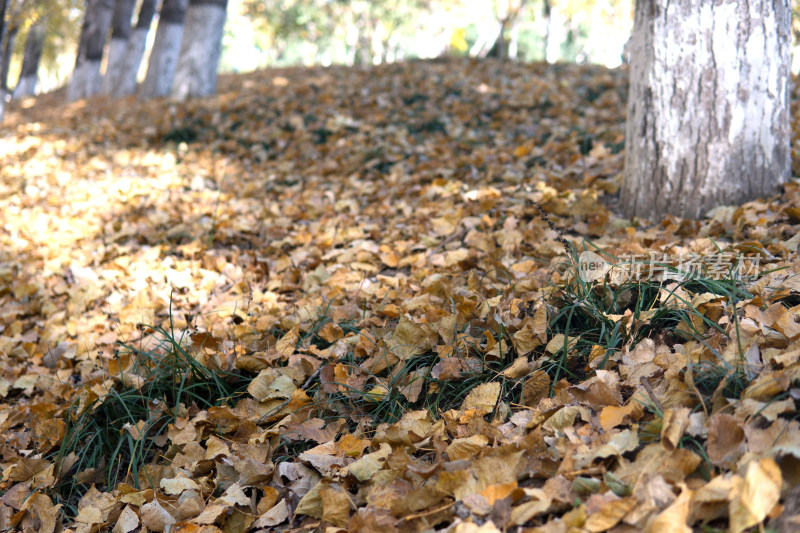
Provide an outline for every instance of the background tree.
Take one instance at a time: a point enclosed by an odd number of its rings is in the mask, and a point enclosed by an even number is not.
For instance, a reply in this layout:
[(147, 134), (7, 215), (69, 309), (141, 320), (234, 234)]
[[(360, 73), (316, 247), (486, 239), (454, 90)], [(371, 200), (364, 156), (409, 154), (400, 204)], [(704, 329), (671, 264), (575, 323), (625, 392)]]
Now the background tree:
[(47, 26), (47, 18), (35, 22), (29, 29), (25, 41), (25, 46), (22, 64), (18, 81), (13, 92), (13, 98), (18, 98), (35, 94), (38, 78), (38, 71), (44, 49)]
[(116, 0), (112, 21), (112, 28), (111, 39), (108, 50), (106, 64), (106, 72), (103, 78), (101, 92), (105, 94), (111, 94), (114, 87), (119, 81), (121, 73), (125, 67), (124, 63), (132, 28), (132, 15), (136, 0)]
[(150, 98), (168, 96), (171, 90), (176, 70), (184, 28), (184, 22), (189, 0), (164, 0), (159, 17), (155, 39), (149, 61), (146, 75), (139, 94), (143, 98)]
[(631, 44), (630, 87), (626, 133), (625, 177), (621, 193), (621, 203), (627, 215), (651, 218), (669, 214), (694, 218), (700, 217), (715, 206), (738, 203), (772, 194), (779, 184), (790, 178), (789, 55), (791, 15), (789, 1), (687, 0), (672, 2), (665, 0), (636, 1), (634, 28)]
[(120, 70), (118, 79), (112, 91), (115, 96), (129, 95), (135, 93), (137, 84), (137, 76), (145, 50), (149, 31), (156, 8), (156, 0), (143, 0), (138, 15), (136, 25), (133, 29), (128, 42), (122, 68)]
[(8, 94), (8, 78), (12, 52), (14, 48), (14, 44), (20, 27), (21, 18), (24, 6), (22, 0), (8, 0), (3, 3), (3, 22), (0, 31), (0, 101), (0, 120), (3, 119), (5, 106)]
[(226, 15), (227, 0), (190, 0), (185, 20), (183, 37), (172, 92), (172, 97), (179, 100), (184, 100), (188, 98), (208, 96), (216, 92), (217, 69), (221, 50), (221, 44)]
[(470, 55), (478, 57), (493, 57), (504, 59), (511, 57), (516, 57), (516, 44), (512, 48), (512, 43), (517, 43), (517, 29), (528, 0), (504, 0), (498, 3), (495, 10), (496, 24), (487, 27), (488, 31), (482, 32), (470, 51)]
[[(6, 27), (5, 23), (7, 4), (7, 0), (0, 0), (0, 44), (6, 39)], [(5, 110), (5, 94), (0, 91), (0, 122), (3, 119)]]
[(88, 0), (73, 72), (67, 91), (67, 100), (72, 101), (88, 97), (99, 92), (101, 79), (100, 74), (101, 63), (114, 8), (114, 0)]
[[(13, 8), (7, 11), (7, 20), (20, 29), (11, 55), (12, 59), (9, 77), (15, 73), (20, 74), (14, 92), (14, 97), (27, 95), (38, 87), (44, 90), (59, 86), (71, 73), (75, 58), (74, 45), (77, 41), (85, 6), (85, 0), (7, 0)], [(37, 57), (38, 47), (42, 48)]]

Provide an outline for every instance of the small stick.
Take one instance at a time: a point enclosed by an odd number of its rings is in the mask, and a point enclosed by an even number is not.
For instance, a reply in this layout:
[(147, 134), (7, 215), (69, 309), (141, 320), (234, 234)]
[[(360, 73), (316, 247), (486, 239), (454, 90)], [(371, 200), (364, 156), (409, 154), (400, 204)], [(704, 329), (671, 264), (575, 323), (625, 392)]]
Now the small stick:
[(442, 242), (429, 252), (429, 257), (437, 253), (441, 250), (448, 244), (453, 241), (462, 237), (468, 232), (469, 228), (465, 227), (463, 229), (453, 233), (445, 239)]
[(659, 400), (656, 396), (651, 385), (645, 376), (641, 376), (640, 382), (643, 386), (652, 400), (656, 407), (662, 414), (665, 412), (663, 406)]
[(307, 380), (300, 389), (305, 391), (312, 381), (319, 375), (322, 367), (322, 365), (320, 365), (320, 366)]
[(442, 506), (426, 511), (406, 516), (400, 519), (397, 523), (404, 521), (407, 521), (431, 515), (436, 513), (447, 509), (455, 504), (455, 502), (451, 502)]

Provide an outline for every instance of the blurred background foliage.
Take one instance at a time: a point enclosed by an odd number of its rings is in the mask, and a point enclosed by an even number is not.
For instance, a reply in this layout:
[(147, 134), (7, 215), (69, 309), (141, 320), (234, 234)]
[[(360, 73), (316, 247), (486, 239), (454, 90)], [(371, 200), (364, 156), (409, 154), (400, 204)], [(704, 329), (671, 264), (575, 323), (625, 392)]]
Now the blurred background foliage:
[[(220, 70), (224, 72), (243, 72), (271, 66), (347, 64), (352, 65), (378, 64), (418, 58), (425, 59), (447, 56), (492, 56), (529, 61), (600, 63), (612, 68), (621, 64), (632, 25), (633, 0), (229, 0)], [(12, 37), (9, 83), (13, 88), (21, 65), (26, 35), (32, 25), (43, 20), (46, 24), (47, 34), (39, 75), (41, 92), (51, 90), (65, 84), (72, 70), (85, 4), (85, 0), (9, 0), (6, 20)], [(793, 40), (796, 46), (800, 33), (800, 0), (793, 0)], [(793, 54), (792, 72), (800, 70), (799, 54)], [(149, 37), (151, 46), (158, 20), (156, 15)]]

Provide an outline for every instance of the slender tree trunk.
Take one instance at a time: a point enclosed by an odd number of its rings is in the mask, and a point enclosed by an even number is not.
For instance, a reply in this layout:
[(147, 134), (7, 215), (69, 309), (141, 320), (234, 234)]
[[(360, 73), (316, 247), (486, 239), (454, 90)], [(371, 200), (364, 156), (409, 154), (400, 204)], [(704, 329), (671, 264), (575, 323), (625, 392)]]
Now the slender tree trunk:
[(18, 98), (35, 94), (35, 91), (38, 80), (38, 70), (43, 50), (45, 40), (47, 23), (46, 20), (39, 20), (29, 29), (26, 40), (21, 70), (18, 82), (13, 93), (13, 98)]
[(544, 11), (546, 22), (545, 47), (545, 58), (548, 63), (555, 63), (561, 59), (561, 46), (565, 39), (567, 34), (566, 25), (566, 18), (554, 3), (550, 0), (545, 0)]
[(107, 63), (106, 72), (103, 78), (101, 90), (102, 94), (111, 94), (114, 88), (119, 82), (121, 73), (124, 68), (124, 62), (129, 40), (131, 33), (131, 23), (135, 0), (116, 0), (115, 8), (112, 19), (112, 28), (111, 39), (107, 56)]
[(77, 56), (72, 78), (67, 89), (67, 101), (74, 101), (94, 95), (100, 90), (100, 69), (109, 28), (114, 10), (114, 0), (88, 0), (82, 28)]
[(111, 92), (116, 96), (123, 96), (135, 93), (137, 82), (137, 76), (146, 47), (147, 37), (156, 9), (156, 0), (143, 0), (138, 16), (136, 25), (128, 41), (125, 56), (118, 80)]
[(171, 93), (172, 97), (178, 100), (184, 100), (188, 98), (209, 96), (216, 93), (217, 69), (221, 52), (221, 45), (226, 15), (227, 0), (190, 0), (186, 16), (185, 29), (181, 47), (178, 65)]
[(789, 54), (791, 13), (788, 0), (718, 0), (712, 3), (705, 0), (648, 0), (636, 2), (634, 28), (631, 44), (630, 86), (626, 135), (625, 177), (621, 193), (621, 204), (627, 215), (657, 219), (666, 214), (698, 219), (715, 206), (740, 203), (771, 194), (790, 177), (790, 140), (789, 103), (790, 59)]
[(517, 60), (519, 49), (519, 31), (520, 23), (523, 18), (524, 11), (527, 4), (525, 0), (522, 0), (520, 4), (519, 8), (508, 30), (509, 36), (507, 50), (507, 59)]
[[(497, 32), (491, 40), (490, 38), (478, 54), (479, 57), (494, 57), (500, 59), (516, 58), (517, 49), (516, 40), (517, 42), (518, 25), (525, 7), (527, 0), (507, 0), (507, 1), (499, 16), (499, 27)], [(512, 58), (512, 44), (514, 49)]]
[[(6, 30), (5, 19), (7, 4), (7, 0), (0, 0), (0, 43), (4, 43), (6, 36)], [(2, 92), (0, 92), (0, 121), (1, 123), (4, 117), (5, 107), (5, 94)]]
[[(19, 28), (17, 24), (8, 24), (5, 28), (5, 38), (2, 42), (2, 51), (0, 54), (0, 99), (2, 99), (4, 106), (9, 94), (8, 81), (9, 69), (15, 41)], [(12, 10), (12, 17), (14, 12)]]
[(502, 21), (498, 21), (497, 25), (494, 26), (479, 33), (478, 37), (473, 45), (468, 52), (471, 57), (486, 57), (492, 49), (495, 42), (496, 42), (498, 35), (502, 34), (503, 28)]
[(506, 36), (510, 23), (509, 17), (499, 20), (500, 24), (499, 30), (493, 42), (491, 42), (485, 49), (484, 57), (492, 57), (500, 59), (507, 59), (508, 55), (509, 42)]
[(146, 76), (139, 93), (141, 98), (151, 98), (168, 96), (171, 90), (177, 66), (184, 28), (184, 21), (189, 0), (164, 0), (161, 11), (153, 47), (150, 57)]

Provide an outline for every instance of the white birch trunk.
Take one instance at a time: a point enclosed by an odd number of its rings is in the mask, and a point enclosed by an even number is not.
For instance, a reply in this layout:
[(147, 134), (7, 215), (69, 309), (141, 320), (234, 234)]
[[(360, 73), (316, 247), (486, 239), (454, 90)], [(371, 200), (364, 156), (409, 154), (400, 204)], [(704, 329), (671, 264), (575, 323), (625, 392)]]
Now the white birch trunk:
[(31, 96), (35, 94), (36, 86), (38, 82), (38, 76), (26, 76), (24, 77), (20, 77), (16, 86), (12, 94), (12, 99), (18, 99), (27, 96)]
[(168, 96), (171, 90), (177, 66), (184, 28), (187, 0), (165, 0), (158, 25), (156, 35), (148, 65), (147, 73), (140, 90), (139, 96), (144, 99)]
[(13, 98), (19, 98), (35, 94), (36, 87), (38, 80), (37, 74), (43, 50), (44, 41), (46, 33), (46, 24), (43, 20), (33, 25), (29, 30), (26, 40), (20, 76), (13, 92)]
[(546, 21), (545, 52), (545, 60), (549, 63), (557, 63), (561, 58), (561, 47), (567, 36), (567, 18), (551, 0), (547, 5)]
[(112, 37), (109, 47), (107, 58), (107, 65), (106, 72), (102, 79), (101, 90), (102, 94), (112, 94), (114, 88), (119, 82), (124, 67), (124, 63), (128, 45), (128, 39), (116, 38)]
[(634, 28), (631, 44), (630, 87), (626, 136), (625, 176), (621, 194), (621, 203), (626, 215), (657, 219), (666, 214), (698, 219), (715, 206), (740, 203), (771, 194), (790, 177), (789, 54), (791, 13), (788, 0), (719, 0), (715, 2), (704, 0), (650, 0), (636, 2)]
[(116, 0), (115, 8), (112, 20), (112, 33), (106, 63), (106, 72), (102, 79), (101, 92), (104, 94), (111, 94), (115, 85), (118, 83), (124, 64), (128, 40), (131, 34), (132, 17), (135, 0)]
[(181, 46), (180, 58), (171, 93), (172, 99), (183, 100), (188, 98), (209, 96), (216, 92), (217, 70), (221, 49), (221, 44), (226, 14), (226, 0), (191, 0), (187, 12), (184, 36)]
[(133, 29), (127, 43), (127, 47), (117, 82), (112, 90), (113, 96), (124, 96), (136, 93), (137, 78), (143, 56), (146, 48), (147, 38), (155, 10), (155, 0), (144, 0), (140, 9), (136, 25)]
[(128, 42), (126, 53), (117, 83), (112, 90), (113, 96), (124, 96), (136, 93), (137, 80), (137, 76), (146, 47), (148, 31), (137, 28), (133, 30), (132, 34)]
[(73, 101), (89, 97), (99, 92), (101, 76), (100, 71), (103, 53), (114, 8), (114, 0), (89, 0), (81, 33), (80, 42), (75, 66), (71, 80), (67, 89), (67, 101)]

